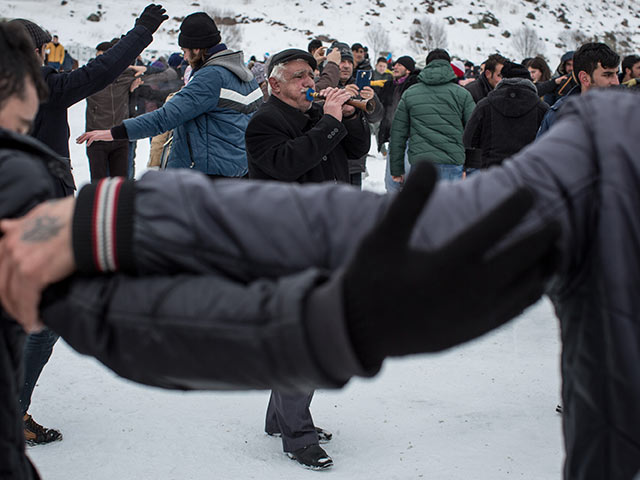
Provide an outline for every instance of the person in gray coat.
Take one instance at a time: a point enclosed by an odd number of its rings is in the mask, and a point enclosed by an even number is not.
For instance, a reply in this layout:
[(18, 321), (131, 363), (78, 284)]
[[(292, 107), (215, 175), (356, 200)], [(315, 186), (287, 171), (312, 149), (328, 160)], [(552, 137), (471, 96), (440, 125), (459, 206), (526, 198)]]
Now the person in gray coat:
[[(74, 314), (49, 316), (48, 308), (57, 308), (44, 297), (42, 318), (81, 352), (92, 354), (121, 374), (142, 382), (172, 387), (219, 388), (226, 385), (341, 386), (354, 375), (372, 375), (386, 356), (438, 350), (479, 335), (478, 322), (489, 329), (487, 309), (499, 318), (515, 316), (520, 309), (503, 305), (512, 296), (500, 282), (487, 286), (487, 278), (477, 275), (485, 261), (513, 248), (551, 222), (560, 226), (557, 261), (550, 264), (555, 279), (546, 286), (561, 322), (565, 449), (564, 479), (632, 479), (640, 469), (640, 340), (640, 278), (639, 161), (640, 138), (636, 134), (640, 97), (627, 91), (593, 91), (568, 102), (553, 130), (503, 163), (464, 182), (431, 184), (419, 169), (398, 196), (383, 196), (334, 185), (310, 187), (264, 183), (211, 182), (187, 172), (168, 176), (152, 171), (135, 185), (116, 179), (83, 188), (74, 210), (74, 199), (38, 206), (26, 219), (0, 224), (6, 236), (0, 243), (0, 280), (0, 299), (28, 329), (35, 324), (40, 289), (79, 268), (87, 272), (125, 270), (143, 278), (121, 276), (74, 281), (64, 285), (68, 296), (56, 306)], [(486, 233), (486, 219), (526, 185), (533, 191), (534, 205), (505, 240)], [(60, 230), (31, 246), (18, 238), (44, 214), (59, 222)], [(214, 300), (194, 287), (208, 280), (209, 286), (229, 280), (237, 281), (237, 299), (253, 300), (239, 304), (227, 295)], [(409, 303), (391, 301), (419, 275), (438, 274)], [(441, 288), (440, 280), (459, 281), (458, 290), (475, 292), (452, 301)], [(84, 232), (116, 225), (86, 246)], [(136, 289), (153, 287), (160, 293), (140, 304)], [(411, 265), (419, 251), (438, 263)], [(462, 322), (464, 310), (473, 304), (476, 322)], [(152, 278), (147, 276), (192, 271), (196, 276)], [(470, 244), (476, 242), (475, 265), (466, 254)], [(469, 280), (458, 276), (466, 267), (477, 273)], [(412, 213), (394, 225), (400, 207)], [(433, 191), (426, 208), (416, 201)], [(214, 308), (213, 316), (201, 319), (200, 312)], [(117, 212), (119, 217), (105, 222), (107, 212)], [(253, 311), (252, 317), (239, 314), (238, 308)], [(526, 255), (512, 263), (512, 267), (531, 258)], [(507, 285), (516, 288), (521, 282), (510, 278)], [(496, 250), (486, 258), (487, 242)], [(121, 195), (108, 194), (120, 184)], [(49, 248), (59, 254), (54, 265)], [(550, 260), (544, 255), (535, 260), (544, 263)], [(104, 342), (105, 335), (117, 341)]]

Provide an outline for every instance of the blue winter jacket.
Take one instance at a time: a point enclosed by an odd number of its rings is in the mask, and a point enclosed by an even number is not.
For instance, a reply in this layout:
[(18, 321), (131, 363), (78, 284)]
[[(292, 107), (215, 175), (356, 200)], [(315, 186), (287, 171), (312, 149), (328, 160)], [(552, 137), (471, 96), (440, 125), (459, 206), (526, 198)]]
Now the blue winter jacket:
[(193, 168), (207, 174), (236, 177), (247, 174), (247, 163), (244, 136), (247, 125), (252, 114), (262, 102), (262, 92), (250, 71), (245, 67), (242, 53), (225, 50), (210, 57), (204, 65), (194, 73), (189, 83), (161, 108), (133, 119), (124, 120), (124, 124), (129, 140), (147, 138), (174, 129), (173, 141), (167, 168)]

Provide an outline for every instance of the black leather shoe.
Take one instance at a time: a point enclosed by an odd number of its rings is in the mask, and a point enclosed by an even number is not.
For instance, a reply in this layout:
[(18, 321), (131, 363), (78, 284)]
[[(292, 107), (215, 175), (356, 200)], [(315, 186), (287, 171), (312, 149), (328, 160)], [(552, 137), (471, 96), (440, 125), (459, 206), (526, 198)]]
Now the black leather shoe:
[(293, 452), (288, 452), (287, 455), (292, 459), (296, 461), (306, 468), (317, 470), (322, 470), (327, 469), (333, 466), (333, 461), (329, 455), (324, 450), (324, 449), (317, 444), (306, 446)]

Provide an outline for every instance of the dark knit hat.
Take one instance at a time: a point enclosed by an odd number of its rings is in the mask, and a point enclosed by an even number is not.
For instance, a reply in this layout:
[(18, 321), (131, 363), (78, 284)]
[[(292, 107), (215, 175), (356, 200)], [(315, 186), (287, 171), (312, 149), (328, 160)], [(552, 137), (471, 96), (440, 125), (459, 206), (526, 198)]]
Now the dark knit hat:
[(26, 30), (33, 43), (35, 48), (39, 49), (43, 45), (49, 43), (52, 39), (51, 35), (46, 31), (36, 24), (29, 20), (23, 19), (15, 19), (9, 23), (17, 23), (23, 26)]
[(317, 63), (314, 57), (309, 53), (303, 50), (297, 49), (286, 49), (275, 54), (269, 59), (267, 69), (267, 78), (271, 76), (273, 69), (276, 65), (285, 63), (294, 60), (298, 60), (298, 59), (306, 61), (314, 71), (317, 67)]
[(406, 68), (410, 73), (414, 71), (415, 69), (415, 62), (413, 58), (409, 56), (402, 56), (397, 59), (395, 63), (398, 63)]
[(522, 78), (526, 79), (531, 80), (531, 75), (527, 68), (520, 64), (515, 63), (508, 61), (504, 63), (501, 73), (503, 78)]
[(104, 53), (105, 52), (109, 50), (113, 45), (111, 41), (106, 41), (98, 44), (95, 48), (96, 51), (100, 51)]
[(221, 35), (213, 19), (207, 14), (203, 12), (198, 12), (189, 15), (184, 19), (180, 27), (180, 33), (178, 39), (178, 43), (180, 47), (193, 49), (196, 48), (209, 48), (218, 45), (221, 40)]
[(183, 61), (183, 57), (181, 54), (177, 53), (172, 53), (169, 57), (168, 62), (169, 66), (175, 68), (179, 67)]
[(352, 51), (348, 44), (341, 42), (334, 42), (330, 47), (329, 51), (333, 50), (334, 48), (338, 48), (341, 54), (341, 62), (346, 60), (350, 61), (354, 64), (354, 59)]

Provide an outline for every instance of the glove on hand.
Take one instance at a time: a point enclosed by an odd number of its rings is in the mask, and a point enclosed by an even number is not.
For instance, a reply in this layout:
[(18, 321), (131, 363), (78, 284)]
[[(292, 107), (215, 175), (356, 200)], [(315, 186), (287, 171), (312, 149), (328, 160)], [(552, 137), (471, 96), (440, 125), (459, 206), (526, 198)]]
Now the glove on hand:
[(163, 22), (169, 18), (166, 14), (166, 10), (160, 5), (150, 4), (143, 11), (135, 23), (136, 26), (141, 25), (148, 29), (151, 34), (155, 32)]
[(415, 353), (439, 351), (475, 338), (507, 322), (539, 299), (544, 290), (545, 282), (555, 266), (555, 241), (559, 235), (559, 225), (552, 223), (487, 257), (487, 253), (509, 232), (513, 229), (530, 209), (533, 203), (533, 196), (528, 190), (521, 188), (443, 247), (434, 251), (418, 250), (408, 247), (412, 230), (436, 184), (436, 171), (425, 161), (413, 169), (404, 188), (393, 201), (383, 219), (363, 240), (345, 273), (343, 288), (348, 329), (355, 350), (366, 369), (378, 366), (386, 356), (397, 356)]

